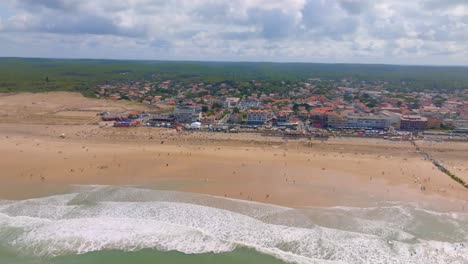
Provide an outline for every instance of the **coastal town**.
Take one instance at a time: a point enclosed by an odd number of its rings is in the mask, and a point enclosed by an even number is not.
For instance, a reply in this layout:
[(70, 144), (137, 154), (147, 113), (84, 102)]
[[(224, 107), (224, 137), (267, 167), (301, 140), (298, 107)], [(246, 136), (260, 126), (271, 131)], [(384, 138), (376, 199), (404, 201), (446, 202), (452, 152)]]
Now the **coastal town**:
[(355, 81), (351, 79), (345, 79), (338, 81), (313, 78), (298, 82), (290, 81), (261, 81), (253, 80), (245, 82), (229, 81), (207, 83), (169, 80), (153, 75), (152, 81), (113, 81), (97, 86), (97, 97), (138, 102), (153, 107), (156, 111), (144, 112), (101, 112), (102, 119), (106, 124), (117, 127), (150, 126), (192, 130), (202, 130), (218, 132), (258, 132), (273, 136), (308, 137), (327, 138), (331, 136), (355, 136), (378, 137), (389, 139), (408, 139), (416, 137), (424, 137), (436, 140), (468, 140), (468, 91), (462, 89), (449, 92), (436, 92), (432, 91), (406, 92), (402, 89), (391, 89), (389, 83), (380, 81)]
[(468, 0), (22, 0), (0, 0), (0, 264), (156, 264), (307, 264), (326, 263), (359, 264), (468, 264)]

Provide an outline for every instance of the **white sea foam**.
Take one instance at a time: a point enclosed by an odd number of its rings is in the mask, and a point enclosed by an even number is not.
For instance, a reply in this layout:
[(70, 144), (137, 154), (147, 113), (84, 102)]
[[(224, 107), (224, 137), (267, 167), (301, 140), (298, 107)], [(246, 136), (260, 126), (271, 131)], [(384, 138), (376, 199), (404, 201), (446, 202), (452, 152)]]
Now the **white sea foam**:
[[(458, 243), (423, 239), (409, 228), (419, 220), (410, 207), (396, 207), (365, 209), (339, 208), (295, 210), (287, 208), (200, 195), (127, 188), (100, 187), (81, 189), (77, 193), (3, 204), (0, 211), (0, 245), (9, 247), (22, 253), (43, 256), (54, 256), (75, 253), (79, 254), (106, 249), (135, 250), (150, 248), (166, 251), (175, 250), (189, 254), (213, 252), (217, 253), (231, 251), (240, 246), (248, 247), (284, 260), (300, 263), (468, 263), (468, 249), (460, 244), (468, 245), (466, 235)], [(441, 220), (438, 215), (431, 215), (429, 221)], [(459, 226), (467, 223), (453, 219)], [(334, 224), (327, 220), (339, 218)], [(290, 221), (288, 216), (292, 216), (297, 221)], [(450, 229), (454, 223), (449, 223)]]

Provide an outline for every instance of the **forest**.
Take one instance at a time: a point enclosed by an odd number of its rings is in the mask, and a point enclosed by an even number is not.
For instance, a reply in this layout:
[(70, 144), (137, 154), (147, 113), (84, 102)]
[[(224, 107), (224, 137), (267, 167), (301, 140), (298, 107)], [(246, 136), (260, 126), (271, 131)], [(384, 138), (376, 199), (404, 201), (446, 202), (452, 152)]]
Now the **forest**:
[(210, 83), (217, 82), (242, 82), (254, 80), (276, 82), (280, 81), (291, 82), (298, 82), (313, 78), (320, 78), (328, 80), (340, 81), (344, 79), (350, 79), (354, 81), (381, 81), (386, 83), (386, 90), (400, 92), (426, 91), (439, 92), (450, 92), (460, 89), (468, 89), (468, 67), (454, 66), (411, 66), (389, 65), (353, 64), (284, 63), (254, 62), (207, 62), (185, 61), (147, 61), (115, 60), (19, 58), (0, 58), (0, 92), (16, 92), (77, 91), (82, 93), (86, 96), (94, 96), (96, 85), (113, 81), (138, 81), (143, 80), (150, 81), (156, 76), (160, 79), (172, 79), (183, 83), (200, 82)]

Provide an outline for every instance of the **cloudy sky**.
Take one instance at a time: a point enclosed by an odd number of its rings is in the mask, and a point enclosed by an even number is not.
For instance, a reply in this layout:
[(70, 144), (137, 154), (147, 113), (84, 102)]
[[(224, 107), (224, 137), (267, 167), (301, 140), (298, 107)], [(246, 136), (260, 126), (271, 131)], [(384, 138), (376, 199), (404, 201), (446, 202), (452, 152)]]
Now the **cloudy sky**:
[(181, 60), (276, 61), (367, 63), (461, 65), (468, 65), (468, 0), (0, 0), (0, 56), (83, 58)]

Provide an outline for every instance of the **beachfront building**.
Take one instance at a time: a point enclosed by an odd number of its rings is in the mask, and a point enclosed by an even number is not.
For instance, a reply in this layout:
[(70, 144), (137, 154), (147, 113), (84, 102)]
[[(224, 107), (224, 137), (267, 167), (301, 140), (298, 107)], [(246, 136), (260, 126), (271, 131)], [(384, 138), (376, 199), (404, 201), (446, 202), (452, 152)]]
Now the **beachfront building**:
[(468, 129), (468, 120), (465, 120), (459, 119), (457, 120), (453, 120), (453, 127), (457, 129)]
[(280, 113), (279, 111), (276, 117), (276, 122), (279, 124), (285, 123), (289, 122), (290, 115), (289, 112), (284, 111), (280, 111)]
[(314, 127), (325, 127), (328, 122), (328, 115), (333, 112), (333, 108), (331, 107), (324, 107), (320, 108), (317, 108), (312, 110), (309, 114), (309, 119)]
[(179, 106), (174, 109), (174, 117), (178, 122), (185, 123), (191, 123), (195, 122), (200, 121), (201, 117), (201, 113), (200, 109), (198, 109), (192, 106)]
[(428, 120), (426, 117), (424, 117), (416, 115), (402, 115), (401, 118), (400, 125), (400, 129), (410, 131), (421, 131), (426, 129)]
[(347, 123), (349, 128), (368, 129), (385, 129), (390, 127), (391, 122), (390, 118), (384, 115), (367, 115), (351, 114), (347, 116)]
[(272, 115), (272, 112), (267, 110), (248, 110), (247, 113), (247, 123), (253, 125), (262, 125), (269, 121)]
[(387, 116), (383, 115), (361, 114), (357, 114), (351, 113), (346, 115), (344, 114), (338, 114), (332, 113), (328, 115), (328, 126), (332, 128), (341, 129), (385, 129), (390, 127), (391, 123), (391, 119)]
[(344, 115), (336, 113), (331, 113), (327, 114), (328, 118), (327, 116), (328, 127), (338, 129), (346, 128), (347, 126), (347, 117)]
[(442, 120), (442, 125), (445, 127), (453, 128), (454, 126), (454, 120), (449, 118), (445, 118), (447, 119)]
[(385, 111), (381, 111), (381, 115), (383, 115), (387, 117), (389, 119), (390, 123), (391, 126), (398, 129), (400, 128), (401, 116), (401, 114), (399, 113), (386, 110)]

